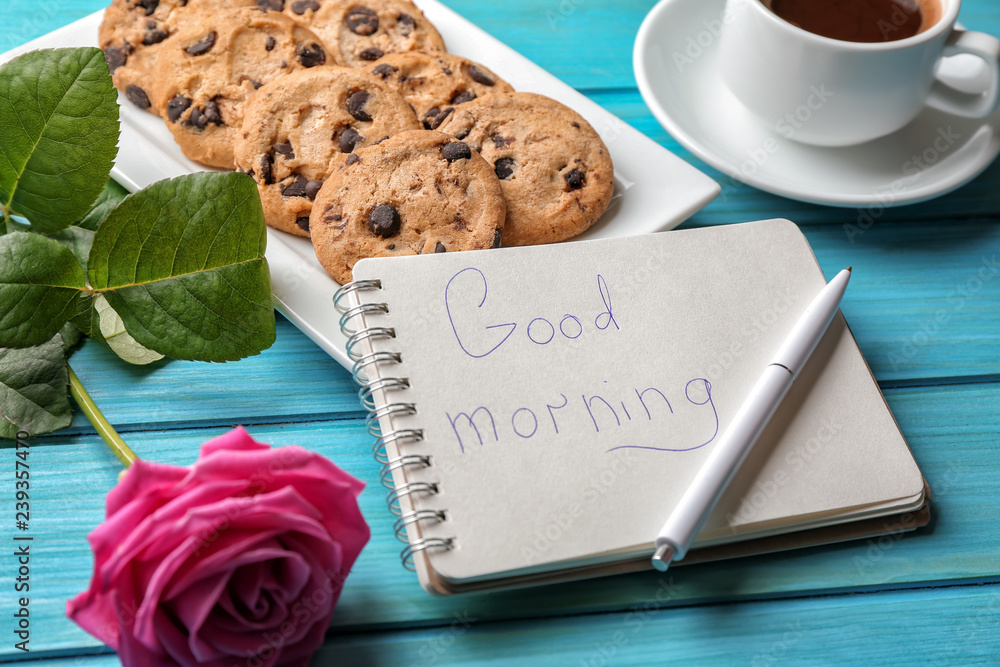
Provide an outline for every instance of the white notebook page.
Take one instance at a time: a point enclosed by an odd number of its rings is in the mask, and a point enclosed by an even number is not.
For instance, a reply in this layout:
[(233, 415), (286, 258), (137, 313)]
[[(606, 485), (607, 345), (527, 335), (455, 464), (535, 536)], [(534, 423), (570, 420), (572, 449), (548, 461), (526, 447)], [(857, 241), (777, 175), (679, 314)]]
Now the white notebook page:
[[(364, 260), (355, 267), (355, 279), (379, 278), (384, 288), (364, 298), (388, 303), (389, 315), (368, 317), (368, 325), (395, 327), (397, 339), (377, 343), (376, 348), (401, 351), (404, 362), (385, 373), (410, 378), (412, 388), (388, 397), (416, 404), (418, 415), (394, 418), (393, 428), (423, 428), (427, 441), (405, 446), (406, 452), (431, 455), (432, 468), (406, 470), (406, 479), (437, 482), (441, 494), (419, 500), (416, 506), (446, 510), (445, 522), (421, 522), (421, 535), (456, 538), (453, 551), (428, 551), (431, 567), (450, 581), (473, 580), (617, 559), (650, 551), (657, 531), (792, 325), (826, 281), (798, 227), (787, 221), (767, 221), (612, 240), (419, 257)], [(706, 545), (909, 509), (922, 501), (922, 477), (847, 327), (839, 315), (694, 545)]]

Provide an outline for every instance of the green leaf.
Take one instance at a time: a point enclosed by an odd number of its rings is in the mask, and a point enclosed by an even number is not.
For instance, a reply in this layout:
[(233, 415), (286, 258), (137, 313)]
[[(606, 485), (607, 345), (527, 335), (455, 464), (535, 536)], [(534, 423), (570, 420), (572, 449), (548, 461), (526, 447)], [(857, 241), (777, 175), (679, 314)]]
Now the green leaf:
[(65, 352), (67, 356), (75, 346), (82, 340), (83, 336), (81, 332), (71, 324), (66, 324), (60, 331)]
[(127, 196), (128, 192), (114, 181), (109, 180), (91, 211), (83, 218), (70, 226), (49, 236), (71, 250), (85, 271), (95, 231), (119, 202)]
[(99, 328), (105, 342), (117, 356), (131, 364), (138, 365), (146, 365), (164, 358), (164, 355), (141, 346), (126, 330), (123, 321), (108, 303), (104, 295), (99, 295), (95, 300), (95, 308), (99, 317)]
[(29, 219), (36, 231), (52, 233), (83, 217), (94, 203), (107, 179), (116, 154), (119, 132), (117, 96), (102, 52), (96, 48), (78, 48), (28, 52), (0, 67), (0, 206)]
[(59, 333), (42, 345), (20, 349), (0, 348), (0, 438), (14, 439), (18, 431), (25, 431), (32, 435), (47, 433), (70, 426), (71, 410), (68, 392), (69, 379), (63, 338)]
[(124, 199), (97, 230), (88, 263), (88, 275), (91, 286), (104, 295), (123, 321), (127, 331), (139, 344), (173, 358), (223, 362), (255, 354), (272, 345), (276, 335), (268, 267), (264, 255), (266, 237), (260, 200), (253, 179), (238, 173), (200, 173), (156, 183)]
[(73, 226), (70, 226), (65, 229), (53, 234), (47, 236), (56, 241), (71, 251), (83, 270), (85, 270), (87, 261), (94, 237), (94, 232), (89, 230)]
[(96, 298), (89, 298), (86, 302), (84, 309), (70, 320), (71, 324), (86, 336), (100, 342), (105, 342), (100, 331), (100, 316), (95, 307), (96, 302)]
[(67, 322), (86, 307), (85, 280), (83, 270), (71, 251), (56, 241), (34, 233), (16, 232), (0, 237), (0, 305), (0, 347), (28, 347), (42, 344), (52, 338)]
[(113, 208), (129, 194), (126, 189), (113, 180), (108, 180), (93, 207), (82, 219), (76, 222), (73, 226), (95, 232)]

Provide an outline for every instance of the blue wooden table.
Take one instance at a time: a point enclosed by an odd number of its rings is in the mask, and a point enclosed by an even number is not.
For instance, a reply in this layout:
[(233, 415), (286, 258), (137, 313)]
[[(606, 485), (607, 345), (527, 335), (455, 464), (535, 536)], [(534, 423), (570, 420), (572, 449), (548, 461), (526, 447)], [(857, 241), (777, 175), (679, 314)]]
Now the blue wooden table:
[[(722, 183), (723, 194), (684, 226), (703, 226), (784, 216), (800, 223), (828, 275), (849, 264), (856, 270), (843, 310), (931, 487), (935, 521), (917, 533), (674, 570), (665, 576), (652, 572), (516, 592), (436, 599), (421, 590), (414, 575), (402, 570), (351, 376), (279, 316), (277, 343), (258, 358), (222, 365), (162, 361), (145, 368), (129, 368), (97, 344), (87, 343), (71, 362), (93, 397), (140, 457), (185, 465), (194, 461), (200, 442), (243, 423), (257, 439), (279, 445), (296, 443), (320, 452), (369, 484), (360, 501), (374, 535), (349, 580), (316, 665), (564, 664), (586, 666), (680, 663), (707, 665), (908, 664), (1000, 664), (1000, 272), (1000, 163), (952, 195), (924, 204), (888, 210), (862, 235), (849, 240), (843, 225), (857, 222), (860, 211), (798, 204), (734, 182), (693, 157), (657, 124), (635, 88), (630, 59), (634, 35), (654, 0), (507, 0), (500, 2), (445, 0), (448, 5)], [(33, 440), (33, 509), (32, 653), (15, 652), (10, 627), (12, 558), (0, 558), (0, 659), (44, 658), (35, 665), (117, 665), (116, 657), (64, 617), (65, 600), (86, 588), (92, 564), (85, 536), (102, 520), (104, 497), (122, 469), (85, 420), (77, 415), (71, 430)], [(0, 53), (101, 8), (105, 0), (1, 0)], [(993, 0), (966, 0), (960, 18), (968, 27), (1000, 34), (1000, 4)]]

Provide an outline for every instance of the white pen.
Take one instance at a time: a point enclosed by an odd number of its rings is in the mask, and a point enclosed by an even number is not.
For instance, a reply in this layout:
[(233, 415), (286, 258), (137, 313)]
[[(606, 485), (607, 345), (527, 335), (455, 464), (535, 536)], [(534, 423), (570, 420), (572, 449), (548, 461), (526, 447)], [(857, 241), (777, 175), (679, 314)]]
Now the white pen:
[(652, 564), (658, 571), (666, 571), (672, 561), (683, 559), (691, 544), (792, 384), (828, 328), (840, 305), (851, 275), (850, 267), (838, 273), (814, 299), (799, 319), (773, 359), (752, 389), (728, 427), (658, 534)]

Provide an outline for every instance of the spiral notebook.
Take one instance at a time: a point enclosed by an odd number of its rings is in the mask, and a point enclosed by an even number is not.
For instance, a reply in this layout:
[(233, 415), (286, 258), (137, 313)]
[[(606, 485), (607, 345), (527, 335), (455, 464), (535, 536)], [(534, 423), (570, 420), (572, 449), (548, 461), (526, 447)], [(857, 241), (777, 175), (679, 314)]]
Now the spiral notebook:
[[(826, 281), (804, 236), (791, 221), (773, 220), (626, 238), (476, 252), (361, 260), (337, 299), (373, 437), (406, 566), (415, 569), (428, 592), (443, 594), (536, 584), (648, 568), (658, 530), (793, 323)], [(926, 523), (928, 494), (921, 474), (842, 315), (838, 316), (682, 563), (790, 548), (913, 528)]]

